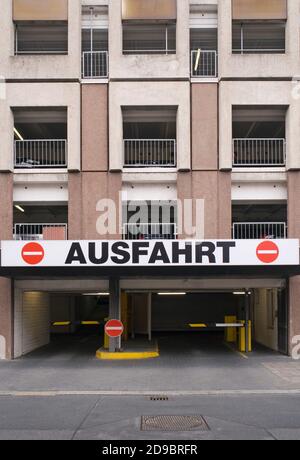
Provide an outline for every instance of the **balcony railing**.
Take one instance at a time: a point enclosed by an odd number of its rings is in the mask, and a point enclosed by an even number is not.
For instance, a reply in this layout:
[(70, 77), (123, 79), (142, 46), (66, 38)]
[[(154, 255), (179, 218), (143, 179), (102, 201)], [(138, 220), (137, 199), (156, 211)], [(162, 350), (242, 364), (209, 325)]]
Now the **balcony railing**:
[(93, 79), (108, 78), (108, 51), (93, 51), (91, 52), (83, 52), (82, 57), (82, 79)]
[(218, 74), (218, 64), (217, 51), (196, 50), (191, 52), (191, 73), (192, 77), (199, 78), (216, 78)]
[(68, 236), (68, 224), (25, 224), (14, 224), (14, 239), (18, 241), (29, 241), (50, 240), (54, 240), (58, 241), (63, 240), (67, 240)]
[(286, 139), (267, 139), (259, 138), (253, 139), (241, 138), (233, 139), (233, 166), (238, 167), (269, 167), (274, 166), (278, 167), (280, 166), (284, 167), (286, 163)]
[(233, 223), (233, 239), (287, 239), (287, 224), (283, 222), (270, 222), (266, 223)]
[(128, 240), (170, 240), (177, 239), (177, 225), (169, 223), (170, 224), (154, 223), (147, 223), (145, 224), (124, 224), (123, 229), (123, 239)]
[(158, 139), (154, 140), (150, 139), (129, 139), (124, 141), (124, 167), (127, 168), (150, 167), (155, 167), (174, 168), (177, 164), (177, 151), (176, 140)]
[(53, 140), (15, 140), (15, 168), (21, 169), (44, 168), (67, 168), (67, 140)]

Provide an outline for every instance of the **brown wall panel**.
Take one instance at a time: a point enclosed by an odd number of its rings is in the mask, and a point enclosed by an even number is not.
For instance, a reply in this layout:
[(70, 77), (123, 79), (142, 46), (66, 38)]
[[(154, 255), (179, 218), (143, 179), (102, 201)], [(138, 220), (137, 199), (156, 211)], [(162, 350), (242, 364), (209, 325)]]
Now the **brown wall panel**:
[(218, 84), (192, 84), (192, 164), (194, 170), (218, 170)]
[[(300, 238), (300, 172), (298, 171), (288, 172), (288, 238)], [(296, 335), (300, 335), (300, 306), (299, 302), (300, 296), (300, 277), (296, 277), (290, 279), (290, 306), (289, 304), (290, 312), (290, 351), (292, 347), (291, 340)]]
[[(13, 234), (13, 174), (0, 173), (0, 223), (1, 221), (0, 230), (0, 240), (12, 240)], [(1, 345), (4, 337), (6, 344), (6, 351), (5, 355), (7, 359), (12, 358), (12, 345), (13, 341), (12, 336), (12, 300), (11, 281), (0, 277), (0, 337)]]
[(122, 20), (157, 20), (161, 19), (174, 20), (177, 18), (177, 0), (122, 0)]
[(68, 20), (68, 0), (13, 0), (13, 20), (17, 21), (36, 20), (43, 21), (57, 20), (64, 21)]
[(82, 85), (82, 167), (83, 171), (108, 171), (108, 85), (90, 84), (88, 85)]
[[(231, 173), (223, 173), (216, 171), (194, 171), (191, 173), (180, 173), (178, 176), (178, 198), (181, 200), (193, 198), (194, 202), (193, 210), (194, 214), (193, 217), (194, 221), (192, 225), (196, 225), (196, 199), (202, 199), (205, 203), (205, 239), (231, 238)], [(184, 239), (187, 235), (181, 235)]]
[(82, 177), (81, 173), (69, 173), (68, 182), (69, 197), (68, 210), (68, 239), (73, 240), (78, 240), (82, 239)]
[[(99, 235), (96, 227), (98, 218), (101, 216), (101, 212), (97, 211), (97, 205), (100, 200), (110, 199), (115, 203), (117, 211), (117, 218), (119, 213), (119, 193), (122, 188), (122, 179), (121, 174), (114, 173), (114, 174), (103, 172), (87, 172), (82, 174), (82, 201), (84, 204), (82, 212), (82, 237), (85, 239), (118, 239), (122, 236), (118, 231), (118, 226), (114, 234)], [(117, 220), (117, 227), (119, 223), (118, 218)]]
[(232, 15), (234, 20), (251, 20), (268, 19), (272, 20), (281, 19), (287, 19), (287, 0), (232, 0)]

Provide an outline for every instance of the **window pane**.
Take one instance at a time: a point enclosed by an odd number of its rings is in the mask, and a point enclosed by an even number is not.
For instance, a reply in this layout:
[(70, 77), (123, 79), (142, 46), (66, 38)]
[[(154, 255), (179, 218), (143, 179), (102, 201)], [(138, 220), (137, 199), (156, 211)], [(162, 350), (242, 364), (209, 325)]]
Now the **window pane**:
[(32, 23), (28, 24), (16, 24), (16, 52), (19, 54), (35, 54), (33, 53), (50, 54), (63, 54), (68, 52), (68, 27), (67, 23), (63, 24), (51, 24)]
[(144, 24), (130, 25), (124, 24), (123, 29), (123, 52), (129, 54), (146, 54), (165, 53), (167, 52), (172, 53), (176, 53), (176, 25), (163, 25), (159, 24), (155, 25), (142, 25)]

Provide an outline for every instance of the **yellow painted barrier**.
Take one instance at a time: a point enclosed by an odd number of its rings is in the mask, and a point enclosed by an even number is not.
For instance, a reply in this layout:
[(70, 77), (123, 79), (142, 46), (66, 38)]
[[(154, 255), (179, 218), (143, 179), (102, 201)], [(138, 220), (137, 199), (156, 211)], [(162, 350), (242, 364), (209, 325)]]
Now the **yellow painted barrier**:
[[(246, 328), (244, 327), (239, 329), (239, 336), (238, 345), (239, 351), (245, 353), (246, 351)], [(249, 321), (248, 346), (249, 352), (252, 352), (252, 325), (251, 321)], [(238, 322), (244, 325), (245, 325), (245, 321), (240, 321)]]
[(97, 321), (83, 321), (82, 320), (81, 325), (88, 325), (86, 326), (91, 325), (99, 325), (101, 324)]
[(190, 328), (196, 328), (194, 329), (199, 328), (197, 329), (203, 328), (207, 328), (207, 325), (205, 324), (189, 324)]
[(109, 342), (110, 340), (108, 336), (106, 335), (105, 330), (105, 326), (106, 324), (109, 320), (109, 318), (105, 318), (104, 331), (104, 347), (103, 345), (104, 350), (109, 350)]
[(63, 327), (70, 326), (71, 324), (71, 322), (69, 321), (67, 322), (54, 322), (52, 325), (55, 327)]
[[(229, 327), (225, 329), (225, 342), (230, 343), (236, 343), (237, 341), (237, 328), (234, 327), (230, 328)], [(226, 316), (225, 319), (225, 324), (237, 324), (237, 317), (235, 316)]]

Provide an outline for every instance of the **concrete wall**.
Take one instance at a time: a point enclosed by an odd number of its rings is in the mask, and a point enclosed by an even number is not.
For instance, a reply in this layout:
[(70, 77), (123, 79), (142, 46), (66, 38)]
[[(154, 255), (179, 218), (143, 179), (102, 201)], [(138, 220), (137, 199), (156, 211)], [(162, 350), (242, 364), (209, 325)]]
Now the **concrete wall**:
[(11, 83), (6, 85), (6, 99), (1, 101), (0, 106), (0, 117), (1, 121), (0, 128), (1, 144), (0, 167), (0, 171), (13, 171), (13, 145), (14, 135), (13, 131), (14, 123), (12, 109), (14, 107), (67, 107), (68, 111), (68, 115), (67, 119), (68, 125), (68, 168), (71, 170), (80, 170), (80, 127), (81, 123), (80, 116), (80, 85), (76, 83), (54, 83)]
[(181, 0), (177, 1), (177, 54), (167, 56), (162, 54), (158, 55), (123, 55), (122, 50), (122, 15), (121, 0), (114, 0), (110, 2), (109, 14), (110, 28), (109, 40), (110, 58), (110, 78), (115, 79), (124, 78), (129, 79), (144, 78), (142, 79), (155, 78), (189, 78), (189, 73), (189, 2), (186, 0)]
[[(203, 237), (207, 239), (226, 238), (231, 239), (231, 174), (214, 171), (194, 171), (191, 173), (180, 173), (178, 176), (178, 197), (181, 201), (193, 198), (193, 213), (194, 225), (197, 225), (196, 220), (196, 204), (195, 200), (204, 200), (204, 232)], [(188, 236), (183, 234), (182, 237)]]
[(69, 46), (68, 55), (25, 55), (14, 56), (14, 33), (12, 0), (0, 0), (0, 9), (1, 13), (0, 20), (0, 28), (1, 32), (0, 39), (0, 75), (7, 79), (70, 79), (79, 79), (81, 76), (81, 32), (81, 0), (70, 0), (68, 3), (68, 38)]
[[(220, 97), (219, 101), (220, 107), (219, 117), (220, 121), (219, 130), (220, 168), (224, 170), (232, 169), (232, 107), (237, 105), (240, 106), (283, 106), (287, 107), (286, 129), (287, 149), (287, 170), (300, 169), (300, 157), (298, 153), (300, 150), (300, 139), (298, 134), (300, 123), (300, 106), (299, 101), (295, 94), (293, 82), (287, 81), (223, 81), (220, 85)], [(260, 68), (265, 69), (262, 65)]]
[(178, 170), (189, 170), (191, 167), (190, 142), (190, 86), (189, 82), (157, 82), (153, 81), (151, 82), (114, 82), (110, 83), (109, 102), (109, 141), (110, 163), (110, 170), (119, 171), (123, 169), (123, 128), (122, 107), (126, 107), (135, 106), (139, 107), (150, 106), (169, 106), (178, 107), (177, 120), (177, 134)]
[[(253, 338), (256, 342), (261, 344), (273, 350), (278, 351), (278, 322), (276, 317), (273, 328), (270, 328), (268, 324), (268, 315), (267, 296), (268, 294), (266, 289), (263, 289), (255, 291), (254, 306), (254, 314), (255, 320), (254, 327), (255, 333)], [(278, 312), (278, 306), (277, 302), (273, 305), (274, 313)]]

